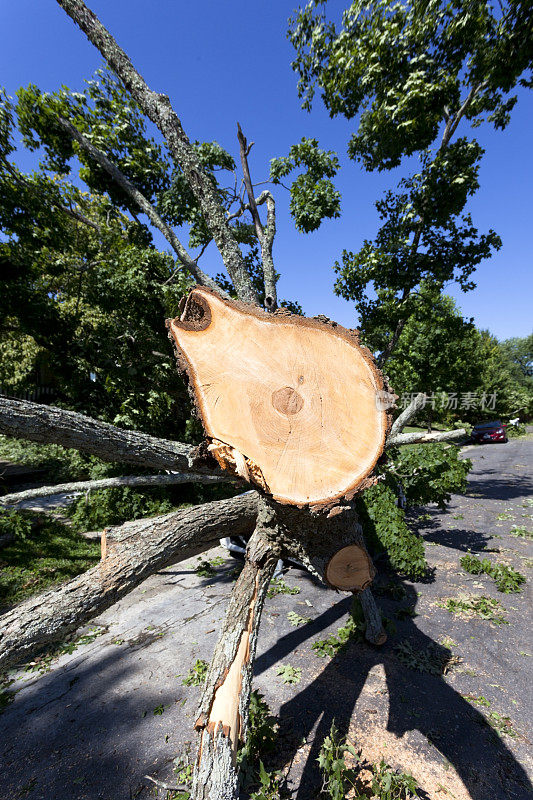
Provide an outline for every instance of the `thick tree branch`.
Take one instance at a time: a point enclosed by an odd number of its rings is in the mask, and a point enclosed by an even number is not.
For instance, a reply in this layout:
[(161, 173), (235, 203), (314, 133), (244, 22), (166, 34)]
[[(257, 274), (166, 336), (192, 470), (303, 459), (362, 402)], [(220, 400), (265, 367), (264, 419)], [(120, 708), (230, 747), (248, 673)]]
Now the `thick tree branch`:
[[(257, 202), (255, 198), (248, 161), (248, 155), (254, 142), (248, 143), (238, 122), (238, 137), (240, 148), (240, 154), (245, 186), (248, 198), (248, 207), (252, 216), (257, 237), (261, 248), (265, 295), (265, 305), (268, 311), (275, 311), (277, 307), (277, 298), (275, 272), (272, 255), (272, 250), (275, 233), (275, 207), (274, 200), (270, 192), (263, 192)], [(267, 201), (267, 231), (264, 230), (256, 205)]]
[(0, 672), (28, 658), (45, 646), (61, 641), (85, 622), (103, 612), (145, 579), (162, 568), (194, 556), (214, 546), (220, 538), (231, 536), (248, 536), (254, 529), (257, 512), (257, 495), (252, 491), (241, 496), (181, 510), (164, 516), (133, 521), (105, 531), (102, 536), (102, 560), (98, 565), (64, 584), (23, 602), (0, 618)]
[(427, 399), (425, 393), (418, 393), (411, 401), (408, 407), (397, 417), (392, 426), (387, 440), (387, 444), (396, 434), (399, 434), (408, 423), (417, 414), (420, 409), (424, 407)]
[(167, 96), (151, 90), (125, 53), (91, 10), (80, 0), (58, 0), (59, 4), (82, 30), (112, 68), (142, 110), (156, 125), (166, 139), (170, 152), (182, 169), (185, 177), (198, 201), (205, 219), (240, 299), (253, 303), (258, 302), (239, 247), (227, 222), (215, 188), (201, 166), (196, 150), (191, 144)]
[(57, 116), (57, 122), (80, 146), (83, 150), (105, 170), (117, 185), (121, 187), (128, 196), (149, 219), (154, 226), (162, 233), (173, 249), (181, 263), (191, 274), (199, 284), (207, 286), (221, 293), (225, 294), (215, 281), (201, 270), (198, 265), (190, 256), (172, 229), (164, 221), (150, 202), (108, 158), (104, 153), (97, 148), (68, 120)]
[(229, 476), (201, 475), (190, 473), (171, 473), (162, 475), (140, 476), (124, 476), (85, 481), (72, 482), (50, 486), (39, 487), (6, 495), (0, 497), (0, 505), (11, 505), (30, 499), (49, 496), (62, 493), (87, 492), (124, 486), (129, 487), (157, 487), (191, 483), (212, 484), (224, 482), (232, 482), (236, 480)]
[(105, 461), (117, 461), (153, 469), (175, 470), (205, 474), (222, 474), (218, 469), (197, 468), (194, 463), (195, 449), (192, 445), (158, 438), (143, 433), (119, 428), (78, 413), (27, 401), (15, 400), (0, 396), (0, 434), (21, 438), (40, 443), (53, 443), (85, 453), (97, 456)]
[(411, 444), (439, 442), (459, 440), (467, 436), (466, 429), (456, 429), (448, 431), (431, 433), (425, 433), (415, 432), (403, 434), (390, 435), (387, 441), (386, 448)]
[[(276, 285), (277, 279), (272, 254), (273, 244), (276, 232), (276, 218), (275, 201), (273, 195), (267, 190), (263, 190), (260, 196), (255, 201), (258, 206), (266, 202), (267, 206), (267, 219), (266, 230), (264, 231), (262, 245), (262, 260), (264, 277), (265, 299), (265, 303), (270, 310), (275, 310), (277, 306), (277, 292)], [(268, 298), (273, 298), (273, 302), (269, 301)]]

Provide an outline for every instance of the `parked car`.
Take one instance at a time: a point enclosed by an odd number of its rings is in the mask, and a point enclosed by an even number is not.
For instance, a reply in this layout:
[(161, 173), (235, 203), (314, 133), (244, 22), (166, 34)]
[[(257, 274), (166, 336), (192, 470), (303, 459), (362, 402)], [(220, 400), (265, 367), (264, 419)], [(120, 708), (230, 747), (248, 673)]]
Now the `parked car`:
[(505, 443), (508, 441), (506, 431), (507, 426), (497, 419), (496, 421), (484, 422), (477, 423), (473, 428), (471, 434), (471, 440), (475, 443), (502, 442)]

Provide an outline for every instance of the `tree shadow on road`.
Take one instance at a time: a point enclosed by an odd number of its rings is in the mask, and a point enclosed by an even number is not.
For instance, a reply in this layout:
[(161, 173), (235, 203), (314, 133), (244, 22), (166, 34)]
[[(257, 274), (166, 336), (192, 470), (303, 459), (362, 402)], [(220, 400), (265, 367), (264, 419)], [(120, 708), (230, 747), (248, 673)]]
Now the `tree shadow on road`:
[[(386, 677), (387, 694), (383, 689), (373, 694), (369, 704), (380, 707), (385, 714), (388, 697), (388, 720), (385, 729), (399, 738), (408, 735), (407, 748), (422, 758), (452, 764), (474, 800), (525, 800), (532, 788), (526, 773), (513, 754), (488, 724), (484, 716), (474, 708), (442, 677), (410, 669), (399, 661), (394, 651), (394, 642), (389, 642), (382, 648), (374, 648), (365, 643), (353, 643), (334, 657), (311, 683), (282, 706), (279, 713), (281, 750), (277, 769), (292, 759), (304, 739), (312, 743), (304, 764), (291, 767), (291, 776), (297, 786), (294, 796), (298, 800), (309, 800), (316, 797), (321, 784), (317, 763), (320, 748), (334, 721), (341, 735), (347, 735), (352, 723), (355, 707), (371, 671), (381, 664)], [(277, 645), (258, 659), (255, 670), (257, 675), (293, 650), (294, 646), (314, 634), (310, 625), (279, 640)], [(446, 649), (418, 629), (411, 618), (402, 627), (402, 640), (407, 639), (416, 653), (429, 650), (440, 654)], [(356, 726), (364, 729), (375, 724), (373, 714), (379, 713), (379, 708), (357, 709)], [(412, 586), (403, 583), (407, 602), (413, 609), (418, 596)], [(330, 611), (326, 612), (330, 616), (340, 608), (347, 610), (351, 599), (345, 598)]]

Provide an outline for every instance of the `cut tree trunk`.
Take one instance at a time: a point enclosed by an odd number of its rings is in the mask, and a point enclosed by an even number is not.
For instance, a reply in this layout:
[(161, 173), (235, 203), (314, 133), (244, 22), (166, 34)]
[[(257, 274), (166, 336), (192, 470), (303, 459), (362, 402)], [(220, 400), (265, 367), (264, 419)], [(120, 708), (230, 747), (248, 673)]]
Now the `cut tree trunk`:
[(307, 569), (332, 589), (360, 594), (366, 625), (365, 638), (373, 644), (382, 644), (386, 639), (379, 612), (369, 588), (375, 575), (375, 569), (366, 548), (361, 527), (353, 503), (345, 503), (330, 509), (310, 511), (276, 503), (261, 495), (258, 504), (258, 520), (263, 520), (263, 535), (274, 549), (281, 548), (282, 557), (292, 557), (302, 562)]
[(177, 346), (179, 365), (187, 374), (204, 427), (211, 443), (210, 450), (222, 467), (254, 482), (279, 502), (303, 506), (333, 505), (364, 487), (384, 447), (389, 421), (387, 410), (394, 403), (369, 351), (359, 344), (357, 334), (334, 324), (292, 315), (266, 313), (255, 307), (224, 299), (204, 287), (196, 287), (183, 302), (180, 317), (167, 323)]
[(159, 569), (194, 556), (214, 546), (220, 538), (231, 536), (249, 536), (255, 528), (258, 507), (256, 492), (250, 492), (235, 498), (209, 503), (158, 517), (133, 521), (107, 530), (102, 537), (102, 560), (98, 565), (64, 584), (23, 602), (0, 617), (0, 672), (27, 659), (45, 646), (62, 641), (82, 624), (105, 610)]

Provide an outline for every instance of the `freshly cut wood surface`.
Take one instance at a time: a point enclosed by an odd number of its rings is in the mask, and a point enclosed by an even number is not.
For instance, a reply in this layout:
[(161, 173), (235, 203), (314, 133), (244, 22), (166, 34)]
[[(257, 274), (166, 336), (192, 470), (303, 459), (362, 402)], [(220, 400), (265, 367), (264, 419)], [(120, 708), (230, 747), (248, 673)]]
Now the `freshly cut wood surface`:
[(329, 562), (325, 575), (327, 580), (333, 587), (345, 591), (361, 591), (371, 584), (375, 574), (375, 570), (367, 553), (361, 546), (354, 544), (345, 547), (338, 551)]
[(212, 451), (222, 465), (261, 485), (278, 501), (298, 505), (321, 505), (348, 496), (363, 484), (383, 450), (388, 423), (382, 378), (368, 350), (358, 345), (357, 335), (339, 326), (292, 315), (271, 315), (251, 306), (226, 300), (203, 287), (196, 287), (183, 303), (180, 317), (167, 323), (177, 346), (180, 365), (188, 374), (206, 432), (213, 440)]

